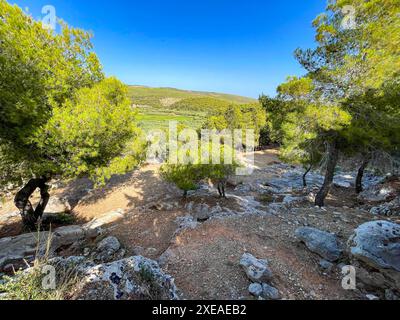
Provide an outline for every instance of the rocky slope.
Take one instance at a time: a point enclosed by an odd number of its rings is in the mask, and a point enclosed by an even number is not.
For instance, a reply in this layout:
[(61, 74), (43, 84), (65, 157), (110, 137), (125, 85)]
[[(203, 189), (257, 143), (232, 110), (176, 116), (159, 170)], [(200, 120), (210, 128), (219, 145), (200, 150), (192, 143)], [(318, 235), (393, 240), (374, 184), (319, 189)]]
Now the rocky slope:
[[(183, 200), (181, 192), (160, 180), (156, 167), (147, 167), (133, 174), (116, 178), (103, 190), (92, 190), (89, 182), (85, 181), (55, 189), (55, 195), (68, 202), (80, 226), (68, 226), (54, 231), (51, 253), (62, 261), (72, 259), (81, 264), (80, 282), (71, 298), (138, 299), (266, 299), (398, 299), (400, 284), (399, 188), (396, 180), (367, 175), (365, 182), (366, 191), (358, 197), (353, 192), (352, 186), (354, 179), (352, 173), (338, 174), (325, 208), (314, 208), (312, 199), (323, 177), (316, 173), (309, 175), (309, 188), (302, 188), (302, 170), (279, 162), (272, 151), (256, 153), (256, 170), (252, 176), (231, 180), (227, 199), (219, 199), (215, 190), (206, 184)], [(0, 239), (0, 269), (7, 273), (15, 266), (24, 266), (23, 258), (32, 261), (36, 243), (33, 234)], [(18, 216), (12, 216), (6, 204), (0, 212), (0, 232), (12, 223), (18, 223)], [(354, 290), (346, 290), (343, 285), (345, 265), (355, 269), (356, 282)], [(139, 262), (146, 264), (145, 272), (137, 266)], [(49, 234), (43, 233), (43, 242)], [(91, 279), (88, 286), (82, 284)]]

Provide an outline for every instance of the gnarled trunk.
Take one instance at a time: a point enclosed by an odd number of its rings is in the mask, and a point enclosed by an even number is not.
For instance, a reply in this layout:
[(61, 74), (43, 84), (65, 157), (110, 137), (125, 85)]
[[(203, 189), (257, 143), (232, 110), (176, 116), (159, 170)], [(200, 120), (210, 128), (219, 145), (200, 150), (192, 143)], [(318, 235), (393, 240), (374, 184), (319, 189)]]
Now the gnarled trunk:
[(310, 172), (312, 168), (311, 164), (308, 169), (307, 167), (307, 169), (303, 176), (303, 186), (306, 187), (307, 187), (307, 182), (306, 178), (309, 172)]
[(324, 182), (319, 192), (316, 197), (315, 204), (316, 206), (323, 207), (327, 196), (333, 183), (335, 169), (338, 161), (339, 155), (339, 151), (336, 142), (328, 143), (327, 149), (328, 155), (328, 159), (326, 173)]
[(363, 191), (363, 187), (362, 182), (365, 170), (367, 167), (370, 161), (370, 157), (368, 156), (369, 157), (365, 157), (362, 164), (359, 169), (358, 172), (356, 179), (356, 191), (358, 194), (362, 192)]
[[(35, 230), (37, 221), (42, 217), (45, 209), (48, 203), (50, 196), (48, 191), (49, 187), (46, 183), (49, 179), (42, 177), (37, 179), (31, 179), (17, 194), (14, 200), (15, 205), (20, 211), (21, 216), (25, 227), (31, 230)], [(40, 201), (36, 208), (33, 207), (29, 199), (33, 193), (39, 187), (41, 197)]]

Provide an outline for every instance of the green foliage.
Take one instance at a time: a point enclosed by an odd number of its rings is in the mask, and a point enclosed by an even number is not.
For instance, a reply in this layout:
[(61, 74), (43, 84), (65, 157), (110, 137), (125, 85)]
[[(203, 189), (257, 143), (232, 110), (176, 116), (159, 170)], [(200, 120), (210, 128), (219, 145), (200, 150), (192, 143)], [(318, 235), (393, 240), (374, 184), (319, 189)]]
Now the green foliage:
[(173, 183), (180, 189), (186, 193), (187, 192), (192, 190), (196, 190), (198, 187), (198, 183), (202, 178), (201, 171), (201, 165), (197, 164), (170, 164), (164, 165), (161, 169), (161, 176), (168, 182)]
[(253, 129), (256, 138), (255, 145), (259, 144), (260, 133), (263, 127), (265, 127), (266, 121), (266, 114), (261, 105), (257, 103), (258, 104), (232, 105), (218, 110), (211, 115), (203, 125), (203, 129), (216, 130), (221, 131), (226, 129), (231, 131), (236, 130), (249, 130)]
[[(400, 42), (400, 3), (395, 0), (376, 0), (372, 1), (356, 0), (334, 0), (329, 2), (326, 12), (315, 19), (314, 24), (318, 45), (316, 49), (297, 50), (295, 54), (301, 65), (308, 71), (307, 75), (301, 78), (292, 77), (278, 88), (277, 98), (261, 97), (260, 101), (266, 110), (269, 121), (267, 126), (272, 136), (283, 143), (282, 156), (286, 160), (307, 165), (316, 163), (321, 158), (325, 143), (334, 142), (343, 154), (351, 155), (379, 150), (393, 152), (398, 151), (400, 126), (399, 105), (400, 46), (396, 45)], [(354, 28), (343, 28), (344, 17), (342, 11), (345, 5), (353, 6), (355, 13)]]
[(209, 113), (217, 112), (219, 110), (227, 108), (230, 104), (229, 102), (224, 100), (208, 97), (195, 97), (191, 98), (188, 98), (177, 102), (170, 106), (170, 108), (178, 110), (186, 110), (201, 111)]
[(145, 132), (155, 128), (168, 128), (168, 121), (177, 121), (191, 128), (196, 129), (200, 128), (211, 112), (214, 112), (216, 107), (225, 106), (230, 104), (251, 103), (256, 101), (254, 99), (238, 96), (225, 94), (205, 92), (187, 91), (170, 88), (153, 88), (137, 86), (129, 86), (129, 94), (133, 103), (139, 111), (139, 125)]
[[(178, 149), (178, 159), (182, 159), (185, 155), (191, 159), (185, 163), (180, 162), (177, 164), (168, 163), (162, 166), (161, 171), (161, 176), (167, 181), (173, 183), (186, 194), (189, 191), (198, 189), (198, 185), (202, 180), (209, 179), (216, 181), (221, 181), (234, 174), (236, 169), (239, 165), (236, 156), (235, 151), (230, 147), (222, 145), (216, 150), (212, 148), (212, 143), (200, 147), (199, 151), (195, 157), (183, 149)], [(208, 150), (208, 157), (206, 161), (210, 164), (205, 164), (203, 155), (202, 159), (202, 150)], [(225, 161), (227, 155), (232, 158), (232, 162)], [(219, 159), (219, 163), (213, 163), (213, 159)]]
[(91, 50), (90, 35), (82, 30), (70, 28), (64, 24), (62, 34), (56, 34), (43, 29), (41, 24), (25, 14), (16, 6), (11, 6), (4, 0), (0, 0), (0, 80), (1, 84), (0, 89), (0, 117), (1, 121), (0, 130), (0, 139), (13, 142), (15, 146), (22, 149), (30, 144), (30, 140), (38, 126), (45, 124), (51, 115), (52, 105), (61, 102), (78, 88), (89, 85), (102, 79), (103, 76), (99, 62), (96, 56)]
[(3, 284), (0, 283), (0, 292), (5, 293), (4, 300), (15, 300), (20, 301), (22, 300), (33, 301), (64, 300), (69, 290), (73, 285), (73, 278), (68, 281), (64, 279), (65, 282), (59, 285), (58, 289), (54, 290), (47, 290), (43, 289), (42, 282), (45, 274), (42, 274), (42, 266), (38, 265), (26, 271), (18, 271), (15, 276), (11, 277), (5, 276), (3, 280)]
[(138, 138), (140, 134), (135, 125), (136, 112), (132, 110), (126, 87), (116, 79), (104, 79), (100, 63), (92, 50), (91, 35), (83, 30), (71, 28), (62, 22), (62, 32), (58, 34), (42, 28), (42, 24), (28, 16), (19, 7), (9, 5), (6, 1), (0, 0), (0, 106), (0, 178), (2, 183), (43, 174), (58, 174), (68, 177), (75, 177), (87, 173), (102, 183), (113, 174), (126, 172), (137, 164), (144, 145)]
[[(49, 237), (46, 244), (46, 250), (43, 256), (38, 256), (39, 246), (39, 242), (36, 251), (36, 257), (32, 267), (28, 269), (15, 272), (14, 276), (4, 276), (0, 281), (0, 293), (4, 295), (0, 296), (0, 300), (15, 300), (19, 301), (24, 300), (30, 301), (57, 300), (65, 300), (70, 293), (77, 281), (78, 277), (78, 273), (75, 265), (72, 264), (64, 267), (58, 266), (54, 266), (56, 276), (54, 289), (48, 289), (44, 288), (43, 283), (47, 283), (45, 277), (49, 275), (48, 271), (49, 261), (49, 255), (52, 239)], [(40, 235), (38, 232), (38, 239), (40, 239)]]
[(165, 103), (163, 106), (163, 101), (168, 98), (178, 100), (174, 102), (186, 99), (197, 98), (208, 98), (225, 101), (229, 103), (241, 104), (254, 102), (254, 99), (233, 95), (228, 94), (205, 92), (192, 91), (188, 91), (171, 88), (154, 88), (139, 86), (129, 86), (129, 94), (133, 102), (138, 105), (145, 105), (155, 107), (168, 107)]
[(106, 179), (110, 178), (111, 174), (124, 173), (138, 165), (138, 159), (142, 151), (140, 140), (140, 132), (135, 125), (136, 112), (131, 108), (129, 99), (126, 93), (126, 87), (114, 77), (103, 81), (90, 88), (83, 88), (61, 106), (53, 109), (53, 116), (37, 135), (35, 139), (40, 151), (48, 157), (57, 161), (50, 161), (47, 167), (52, 166), (52, 171), (67, 177), (73, 177), (88, 174), (103, 182)]

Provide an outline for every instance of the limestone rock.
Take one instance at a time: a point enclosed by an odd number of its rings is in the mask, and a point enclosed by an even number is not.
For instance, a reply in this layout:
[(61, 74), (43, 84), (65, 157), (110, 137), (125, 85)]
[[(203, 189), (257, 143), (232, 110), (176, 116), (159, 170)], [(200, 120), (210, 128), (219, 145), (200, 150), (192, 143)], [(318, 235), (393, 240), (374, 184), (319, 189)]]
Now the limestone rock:
[(60, 198), (56, 196), (51, 196), (45, 210), (45, 213), (54, 214), (68, 213), (71, 212), (71, 206), (67, 199)]
[(76, 287), (73, 298), (80, 300), (174, 300), (178, 299), (177, 289), (171, 276), (165, 274), (159, 267), (155, 261), (140, 256), (136, 256), (106, 264), (103, 264), (87, 268)]
[(48, 242), (50, 236), (50, 232), (43, 232), (39, 234), (37, 233), (32, 233), (24, 234), (19, 236), (0, 239), (0, 271), (2, 271), (5, 266), (12, 264), (15, 269), (26, 266), (24, 259), (28, 262), (34, 261), (36, 255), (44, 255), (46, 251), (46, 246)]
[(350, 251), (353, 256), (369, 265), (378, 269), (392, 269), (400, 272), (400, 225), (386, 221), (372, 221), (359, 226), (349, 240)]
[(256, 297), (260, 297), (261, 296), (263, 292), (263, 288), (261, 284), (257, 283), (252, 283), (249, 287), (249, 293), (252, 295)]
[(121, 248), (121, 245), (119, 241), (116, 237), (110, 236), (111, 237), (106, 237), (106, 238), (99, 242), (94, 253), (94, 260), (96, 261), (105, 263), (106, 262), (110, 262), (115, 256)]
[(261, 297), (267, 300), (277, 300), (281, 299), (280, 293), (279, 292), (276, 288), (264, 283), (262, 285), (262, 293)]
[(254, 256), (246, 252), (241, 259), (240, 264), (246, 273), (249, 279), (257, 283), (261, 283), (270, 281), (273, 276), (268, 264), (268, 261), (255, 258)]
[(37, 257), (40, 257), (47, 253), (49, 256), (53, 256), (56, 251), (61, 248), (66, 246), (70, 246), (79, 241), (92, 238), (98, 235), (97, 229), (88, 230), (80, 226), (67, 226), (65, 227), (57, 228), (53, 233), (49, 232), (32, 233), (24, 234), (14, 237), (0, 239), (0, 271), (2, 271), (5, 266), (12, 264), (17, 269), (21, 267), (26, 267), (24, 260), (31, 262)]
[(342, 255), (342, 251), (339, 246), (336, 236), (333, 234), (309, 227), (303, 227), (296, 230), (296, 235), (299, 240), (305, 243), (309, 250), (320, 255), (323, 258), (331, 262), (337, 261)]
[(121, 220), (125, 218), (125, 217), (124, 213), (122, 209), (119, 210), (110, 212), (100, 216), (85, 224), (82, 226), (90, 233), (95, 233), (102, 232), (111, 224), (119, 220)]

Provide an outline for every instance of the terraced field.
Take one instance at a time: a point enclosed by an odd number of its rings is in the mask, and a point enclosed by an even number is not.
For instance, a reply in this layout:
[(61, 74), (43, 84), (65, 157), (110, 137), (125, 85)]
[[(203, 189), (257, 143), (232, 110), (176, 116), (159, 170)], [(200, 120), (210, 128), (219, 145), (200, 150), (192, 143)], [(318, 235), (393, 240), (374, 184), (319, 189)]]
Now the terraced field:
[(129, 86), (129, 93), (134, 106), (138, 108), (139, 112), (138, 119), (142, 128), (146, 131), (156, 128), (168, 128), (169, 121), (175, 121), (186, 126), (194, 128), (199, 128), (205, 120), (206, 116), (218, 108), (233, 104), (255, 103), (257, 100), (250, 98), (233, 95), (207, 92), (187, 91), (170, 88), (154, 88), (139, 86)]

